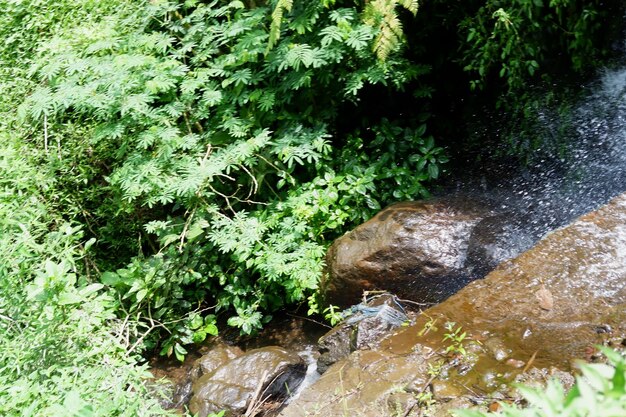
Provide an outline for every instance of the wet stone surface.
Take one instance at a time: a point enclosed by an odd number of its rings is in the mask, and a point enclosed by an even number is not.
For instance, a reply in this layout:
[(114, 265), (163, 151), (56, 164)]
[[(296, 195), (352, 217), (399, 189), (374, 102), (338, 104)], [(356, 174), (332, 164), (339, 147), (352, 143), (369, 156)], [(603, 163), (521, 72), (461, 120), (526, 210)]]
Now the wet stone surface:
[(375, 348), (393, 330), (398, 328), (409, 319), (399, 299), (389, 293), (370, 297), (366, 302), (354, 306), (347, 311), (350, 315), (333, 329), (320, 338), (319, 343), (320, 356), (317, 367), (319, 373), (323, 373), (334, 363), (346, 357), (355, 350)]
[(211, 413), (216, 413), (222, 410), (227, 410), (227, 415), (236, 416), (245, 413), (251, 402), (266, 398), (274, 399), (286, 396), (287, 392), (296, 390), (304, 377), (306, 370), (304, 362), (299, 356), (280, 347), (272, 346), (249, 351), (231, 360), (213, 371), (202, 376), (193, 383), (193, 393), (189, 406), (191, 412), (201, 417), (205, 417)]
[[(327, 273), (322, 284), (328, 302), (345, 307), (359, 302), (363, 291), (382, 290), (391, 292), (402, 298), (419, 302), (434, 303), (442, 301), (476, 278), (481, 278), (503, 260), (509, 259), (531, 245), (537, 238), (526, 234), (520, 224), (524, 222), (524, 217), (513, 212), (499, 213), (493, 210), (489, 202), (467, 197), (457, 196), (414, 202), (406, 202), (393, 205), (383, 210), (371, 219), (335, 241), (327, 253)], [(524, 244), (514, 246), (510, 244), (512, 235)]]
[(396, 411), (390, 407), (390, 398), (400, 392), (418, 396), (426, 391), (440, 397), (432, 407), (434, 415), (441, 416), (457, 402), (456, 406), (489, 408), (496, 397), (513, 401), (520, 397), (508, 385), (515, 381), (545, 386), (547, 379), (555, 377), (571, 387), (574, 360), (594, 360), (593, 346), (597, 344), (620, 345), (626, 333), (626, 195), (621, 195), (600, 209), (581, 217), (568, 226), (551, 233), (531, 249), (512, 260), (503, 263), (484, 279), (475, 281), (442, 303), (427, 310), (410, 326), (385, 339), (374, 350), (353, 352), (349, 357), (336, 363), (296, 401), (283, 410), (281, 417), (340, 416), (346, 408), (355, 416), (395, 416)]

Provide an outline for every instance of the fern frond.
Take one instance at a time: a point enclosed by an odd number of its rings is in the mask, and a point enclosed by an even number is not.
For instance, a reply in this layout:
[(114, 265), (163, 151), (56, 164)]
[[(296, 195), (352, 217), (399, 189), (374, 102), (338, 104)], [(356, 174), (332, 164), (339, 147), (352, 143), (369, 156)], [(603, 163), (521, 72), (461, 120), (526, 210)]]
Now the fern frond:
[(270, 29), (267, 51), (268, 52), (275, 46), (280, 37), (280, 30), (282, 25), (283, 17), (285, 11), (290, 12), (292, 8), (293, 4), (293, 0), (278, 0), (278, 1), (274, 10), (272, 13), (272, 19)]
[(415, 15), (417, 13), (419, 5), (418, 0), (397, 0), (398, 5), (399, 4), (409, 11)]
[(400, 5), (414, 14), (418, 11), (418, 0), (374, 0), (367, 4), (364, 15), (364, 22), (368, 25), (377, 28), (379, 33), (374, 42), (373, 46), (373, 50), (380, 61), (385, 61), (391, 52), (400, 45), (403, 35), (402, 25), (399, 19), (396, 8)]

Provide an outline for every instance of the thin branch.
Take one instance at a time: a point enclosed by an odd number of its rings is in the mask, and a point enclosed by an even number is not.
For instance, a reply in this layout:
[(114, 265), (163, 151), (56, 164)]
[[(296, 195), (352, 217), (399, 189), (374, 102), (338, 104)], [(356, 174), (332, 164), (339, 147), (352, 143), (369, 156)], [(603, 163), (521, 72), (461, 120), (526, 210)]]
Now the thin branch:
[(244, 415), (244, 417), (250, 417), (255, 415), (257, 410), (259, 401), (258, 400), (265, 381), (268, 375), (268, 371), (266, 370), (261, 374), (260, 382), (257, 387), (254, 394)]
[(190, 124), (187, 111), (184, 111), (183, 114), (184, 120), (189, 134), (193, 134), (193, 131)]
[(253, 182), (253, 186), (250, 190), (246, 199), (249, 199), (252, 195), (257, 193), (259, 186), (259, 185), (256, 179), (252, 173), (244, 166), (246, 165), (241, 164), (240, 167), (249, 175)]
[(320, 325), (327, 328), (332, 329), (333, 327), (326, 324), (313, 319), (289, 313), (287, 313), (285, 314), (291, 317), (309, 321), (316, 324)]
[(424, 303), (416, 302), (411, 300), (403, 299), (398, 299), (398, 301), (405, 303), (407, 303), (423, 307), (430, 307), (438, 303)]
[(232, 196), (230, 197), (218, 191), (209, 183), (210, 184), (207, 184), (210, 190), (216, 194), (222, 197), (226, 200), (227, 207), (230, 209), (233, 214), (236, 214), (236, 212), (233, 208), (230, 203), (230, 199)]
[(532, 355), (526, 365), (522, 371), (522, 373), (523, 373), (527, 372), (530, 367), (533, 363), (536, 357), (539, 350), (536, 350)]
[(47, 155), (49, 153), (48, 144), (48, 133), (47, 118), (47, 114), (44, 113), (44, 148)]
[(191, 213), (186, 222), (185, 223), (183, 230), (181, 234), (180, 242), (178, 250), (180, 254), (181, 253), (182, 253), (184, 241), (190, 224), (195, 214), (196, 210), (196, 208), (194, 208)]
[(12, 322), (13, 323), (14, 323), (17, 321), (12, 318), (8, 316), (1, 314), (0, 315), (0, 319), (1, 319)]
[[(148, 316), (149, 328), (147, 324), (145, 324), (147, 329), (131, 347), (127, 349), (126, 354), (127, 356), (131, 354), (145, 339), (150, 333), (159, 328), (162, 328), (169, 333), (172, 334), (172, 333), (168, 326), (188, 319), (191, 314), (200, 314), (208, 310), (215, 309), (217, 305), (212, 306), (190, 312), (186, 316), (179, 319), (170, 321), (163, 323), (156, 320), (152, 317), (150, 305), (148, 303)], [(138, 325), (143, 324), (138, 321)]]

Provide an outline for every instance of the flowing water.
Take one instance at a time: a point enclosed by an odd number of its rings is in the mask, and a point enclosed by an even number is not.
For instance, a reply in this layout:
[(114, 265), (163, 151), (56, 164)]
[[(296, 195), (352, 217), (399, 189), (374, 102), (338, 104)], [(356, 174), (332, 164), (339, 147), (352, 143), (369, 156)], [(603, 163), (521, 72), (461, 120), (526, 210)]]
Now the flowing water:
[[(457, 187), (459, 194), (480, 198), (490, 201), (495, 211), (515, 214), (521, 221), (512, 222), (502, 237), (501, 250), (498, 255), (502, 260), (511, 258), (528, 249), (549, 231), (567, 224), (580, 215), (595, 209), (626, 190), (626, 68), (615, 70), (605, 70), (588, 89), (587, 97), (576, 106), (569, 118), (570, 130), (568, 149), (564, 160), (539, 161), (528, 167), (523, 174), (514, 178), (499, 177), (496, 181), (487, 173), (485, 177), (490, 179), (474, 183), (461, 181)], [(302, 321), (292, 330), (293, 320), (287, 320), (288, 326), (273, 328), (267, 338), (262, 337), (243, 347), (247, 349), (269, 344), (277, 344), (298, 351), (308, 364), (305, 380), (289, 401), (295, 401), (303, 390), (320, 378), (316, 368), (316, 349), (315, 342), (322, 332), (318, 329), (298, 334), (305, 326)], [(598, 259), (599, 265), (610, 266), (610, 276), (623, 277), (626, 269), (626, 246), (620, 249), (618, 244), (617, 258), (614, 253), (605, 259)], [(545, 131), (555, 131), (561, 128), (557, 122), (552, 122), (546, 112), (537, 114), (537, 119), (545, 123)], [(616, 235), (612, 242), (626, 242), (626, 226), (614, 228)], [(593, 293), (595, 298), (610, 297), (615, 294)], [(621, 291), (624, 285), (619, 281), (614, 292)], [(589, 242), (579, 242), (583, 246), (594, 244)]]
[(317, 359), (319, 355), (317, 351), (317, 346), (313, 345), (309, 345), (303, 350), (297, 353), (305, 360), (307, 366), (307, 370), (304, 378), (296, 390), (289, 398), (286, 403), (296, 400), (306, 388), (310, 386), (320, 378), (317, 368)]
[[(566, 224), (575, 218), (600, 206), (626, 190), (626, 68), (604, 70), (593, 84), (587, 88), (587, 97), (578, 104), (567, 118), (568, 143), (562, 160), (541, 160), (533, 163), (515, 178), (503, 176), (502, 172), (518, 172), (499, 165), (497, 174), (486, 172), (478, 184), (461, 180), (456, 185), (456, 191), (464, 195), (477, 196), (491, 201), (497, 211), (522, 215), (521, 221), (513, 223), (503, 238), (500, 260), (511, 258), (528, 249), (547, 232)], [(541, 134), (563, 130), (563, 118), (549, 118), (550, 111), (536, 113), (537, 120), (544, 125)]]
[[(501, 213), (510, 227), (502, 236), (500, 257), (504, 260), (534, 247), (512, 261), (502, 265), (484, 280), (477, 280), (452, 297), (420, 314), (415, 323), (383, 340), (380, 348), (351, 355), (340, 368), (331, 368), (307, 391), (280, 415), (286, 417), (341, 415), (347, 409), (369, 410), (382, 403), (389, 404), (389, 385), (407, 387), (412, 392), (422, 392), (429, 387), (438, 406), (470, 396), (496, 398), (494, 391), (504, 398), (510, 394), (506, 385), (513, 381), (543, 383), (552, 377), (573, 383), (571, 372), (576, 360), (594, 361), (594, 346), (601, 344), (623, 350), (626, 342), (626, 194), (613, 198), (626, 191), (626, 68), (605, 70), (588, 90), (588, 94), (573, 110), (568, 120), (567, 149), (563, 160), (542, 160), (530, 166), (520, 175), (502, 175), (498, 178), (486, 173), (484, 182), (459, 181), (456, 188), (461, 197), (488, 201), (496, 213)], [(443, 326), (435, 327), (436, 322), (451, 322), (468, 334), (468, 340), (480, 341), (470, 346), (473, 354), (461, 356), (460, 365), (453, 365), (444, 373), (429, 378), (432, 363), (424, 365), (434, 353), (450, 349)], [(399, 414), (391, 407), (362, 415), (410, 415), (413, 406), (401, 404)], [(549, 120), (548, 111), (536, 115), (545, 125), (544, 132), (560, 130), (563, 126)], [(342, 379), (340, 395), (336, 395), (338, 381), (343, 375), (351, 377)], [(454, 406), (471, 407), (474, 403), (467, 401)], [(611, 203), (588, 215), (583, 216), (613, 199)], [(541, 236), (561, 227), (537, 243)], [(441, 365), (441, 359), (435, 355), (434, 363)], [(507, 167), (500, 167), (499, 172), (507, 173)]]

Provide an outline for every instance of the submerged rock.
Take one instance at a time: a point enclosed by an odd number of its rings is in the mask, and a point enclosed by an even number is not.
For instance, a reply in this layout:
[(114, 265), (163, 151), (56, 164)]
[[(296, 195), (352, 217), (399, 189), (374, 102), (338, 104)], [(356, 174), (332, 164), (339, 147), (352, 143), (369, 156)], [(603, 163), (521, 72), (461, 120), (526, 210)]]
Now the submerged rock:
[[(391, 408), (395, 409), (398, 397), (399, 388), (414, 382), (417, 377), (426, 374), (428, 368), (422, 356), (418, 352), (406, 355), (390, 356), (384, 352), (373, 350), (364, 350), (355, 352), (343, 361), (334, 365), (314, 384), (302, 393), (299, 398), (290, 404), (280, 415), (284, 417), (322, 416), (329, 417), (348, 415), (352, 416), (377, 417), (394, 414), (383, 414)], [(406, 406), (406, 402), (400, 405)]]
[(193, 384), (193, 395), (190, 402), (190, 411), (200, 417), (205, 417), (211, 413), (216, 413), (222, 410), (227, 410), (232, 415), (238, 415), (245, 412), (251, 401), (258, 400), (268, 397), (275, 399), (287, 395), (287, 390), (293, 392), (301, 382), (306, 372), (306, 366), (303, 360), (296, 354), (276, 346), (272, 346), (249, 351), (231, 360), (225, 364), (199, 377)]
[[(444, 399), (449, 398), (446, 385), (437, 381), (454, 381), (453, 387), (460, 390), (459, 394), (471, 398), (478, 392), (492, 392), (515, 380), (524, 382), (536, 374), (556, 376), (563, 381), (571, 380), (572, 360), (588, 357), (590, 347), (608, 340), (623, 340), (626, 330), (626, 193), (596, 211), (581, 217), (568, 226), (551, 233), (531, 249), (513, 260), (505, 262), (484, 279), (475, 281), (442, 303), (425, 311), (414, 324), (385, 339), (377, 349), (369, 351), (357, 351), (334, 365), (296, 401), (282, 412), (281, 417), (341, 416), (346, 408), (355, 416), (393, 416), (398, 414), (389, 405), (390, 391), (413, 393), (416, 397), (427, 390), (433, 390)], [(437, 403), (435, 409), (444, 410), (450, 405)]]

